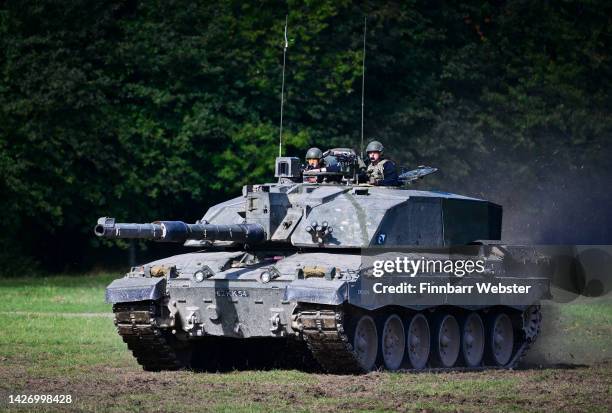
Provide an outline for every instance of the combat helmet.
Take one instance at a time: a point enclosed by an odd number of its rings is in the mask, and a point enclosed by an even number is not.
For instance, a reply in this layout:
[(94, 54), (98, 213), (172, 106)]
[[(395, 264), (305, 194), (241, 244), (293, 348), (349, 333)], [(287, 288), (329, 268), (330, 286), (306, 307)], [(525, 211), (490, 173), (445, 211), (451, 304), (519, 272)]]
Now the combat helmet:
[(378, 151), (382, 154), (384, 151), (384, 147), (382, 143), (376, 140), (374, 140), (369, 143), (368, 144), (366, 148), (366, 153)]
[(315, 147), (311, 147), (307, 152), (305, 158), (306, 160), (311, 159), (321, 159), (323, 155), (322, 151), (319, 148)]

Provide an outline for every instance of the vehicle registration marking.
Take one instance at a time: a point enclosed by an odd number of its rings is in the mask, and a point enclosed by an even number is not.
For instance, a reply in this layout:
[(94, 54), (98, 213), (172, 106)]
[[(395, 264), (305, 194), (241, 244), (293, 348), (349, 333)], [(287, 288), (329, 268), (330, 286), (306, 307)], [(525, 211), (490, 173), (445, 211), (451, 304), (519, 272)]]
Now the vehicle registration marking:
[(248, 297), (249, 295), (248, 291), (246, 290), (240, 290), (220, 289), (216, 289), (214, 294), (218, 297)]

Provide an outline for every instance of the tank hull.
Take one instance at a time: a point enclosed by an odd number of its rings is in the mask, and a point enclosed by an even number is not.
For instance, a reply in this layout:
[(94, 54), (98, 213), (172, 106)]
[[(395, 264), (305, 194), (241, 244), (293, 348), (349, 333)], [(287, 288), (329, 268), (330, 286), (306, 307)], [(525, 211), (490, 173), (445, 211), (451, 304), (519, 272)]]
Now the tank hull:
[[(391, 370), (508, 368), (515, 366), (538, 335), (540, 322), (539, 300), (547, 297), (548, 277), (517, 271), (510, 274), (497, 267), (498, 257), (486, 256), (488, 266), (497, 268), (497, 273), (462, 277), (460, 285), (467, 286), (486, 281), (494, 284), (499, 281), (531, 286), (533, 292), (519, 301), (503, 296), (478, 303), (478, 295), (456, 298), (448, 294), (375, 294), (375, 289), (380, 280), (364, 271), (364, 257), (361, 251), (347, 252), (314, 251), (310, 252), (286, 251), (261, 251), (254, 253), (239, 251), (201, 252), (179, 255), (144, 265), (110, 284), (107, 290), (107, 300), (113, 304), (118, 332), (146, 370), (161, 370), (198, 367), (215, 370), (237, 367), (226, 349), (239, 347), (246, 366), (261, 362), (263, 367), (319, 368), (332, 373), (358, 373), (381, 367)], [(421, 274), (417, 277), (391, 278), (385, 285), (450, 283), (457, 287), (456, 278), (445, 279), (436, 274)], [(422, 349), (421, 360), (409, 357), (412, 342), (426, 339), (430, 343)], [(263, 363), (259, 348), (267, 349), (276, 348), (275, 354)], [(477, 352), (468, 358), (466, 340), (476, 341)], [(416, 324), (419, 337), (409, 335)], [(208, 277), (195, 276), (204, 268)], [(273, 273), (269, 280), (262, 273)], [(451, 331), (446, 337), (440, 329)], [(395, 350), (386, 344), (395, 342)], [(364, 360), (364, 351), (372, 357)]]

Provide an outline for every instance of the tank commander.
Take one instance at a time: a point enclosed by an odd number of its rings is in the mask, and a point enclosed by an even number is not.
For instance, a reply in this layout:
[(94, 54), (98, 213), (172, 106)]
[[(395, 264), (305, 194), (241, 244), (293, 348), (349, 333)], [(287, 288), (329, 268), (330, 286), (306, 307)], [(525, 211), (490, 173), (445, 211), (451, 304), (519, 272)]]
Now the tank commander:
[(366, 150), (367, 155), (370, 162), (366, 170), (366, 174), (369, 184), (380, 186), (394, 186), (399, 185), (399, 182), (396, 165), (393, 161), (384, 158), (384, 148), (381, 142), (374, 140), (367, 145)]
[[(339, 172), (340, 168), (336, 160), (333, 156), (328, 156), (323, 159), (323, 152), (319, 148), (313, 147), (308, 150), (305, 157), (307, 163), (304, 169), (305, 172), (313, 173), (324, 172)], [(315, 176), (305, 176), (305, 182), (321, 182), (321, 177)]]

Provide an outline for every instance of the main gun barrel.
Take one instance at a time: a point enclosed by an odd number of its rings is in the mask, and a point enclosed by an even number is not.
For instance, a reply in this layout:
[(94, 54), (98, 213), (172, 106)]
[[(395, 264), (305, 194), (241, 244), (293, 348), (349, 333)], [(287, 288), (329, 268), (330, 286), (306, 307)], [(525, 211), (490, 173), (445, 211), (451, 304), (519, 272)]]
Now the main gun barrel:
[(96, 236), (113, 239), (147, 239), (170, 242), (183, 242), (189, 239), (196, 240), (221, 241), (229, 241), (252, 244), (264, 241), (266, 237), (264, 229), (260, 224), (238, 224), (220, 225), (204, 223), (188, 224), (181, 221), (156, 221), (152, 223), (116, 223), (114, 218), (101, 217), (94, 229)]

